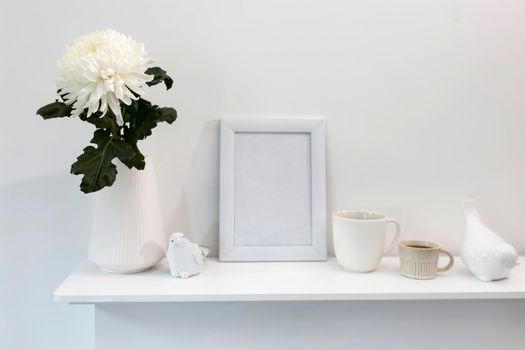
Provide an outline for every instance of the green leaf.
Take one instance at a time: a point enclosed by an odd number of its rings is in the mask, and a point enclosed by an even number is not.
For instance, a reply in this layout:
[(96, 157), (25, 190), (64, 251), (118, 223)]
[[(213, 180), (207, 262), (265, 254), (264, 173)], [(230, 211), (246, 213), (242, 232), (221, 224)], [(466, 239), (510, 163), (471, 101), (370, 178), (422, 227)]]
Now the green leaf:
[(78, 157), (76, 162), (71, 165), (71, 173), (77, 175), (83, 175), (83, 176), (80, 186), (81, 191), (85, 193), (95, 192), (105, 187), (111, 186), (115, 181), (117, 172), (116, 167), (111, 161), (113, 159), (112, 155), (103, 148), (96, 148), (92, 146), (88, 146), (83, 150), (83, 154)]
[(72, 106), (68, 105), (63, 102), (55, 102), (51, 103), (42, 107), (38, 109), (36, 113), (41, 116), (42, 116), (44, 120), (55, 118), (70, 117), (72, 110)]
[(117, 135), (117, 129), (118, 127), (115, 120), (114, 114), (109, 110), (102, 117), (102, 112), (98, 112), (94, 113), (87, 117), (87, 111), (85, 111), (78, 117), (82, 120), (94, 125), (97, 129), (109, 129), (114, 132), (112, 133)]
[(97, 145), (97, 147), (89, 146), (84, 148), (83, 152), (71, 166), (71, 173), (77, 175), (83, 175), (80, 187), (82, 192), (89, 193), (97, 191), (105, 187), (111, 186), (114, 182), (117, 174), (116, 166), (111, 161), (116, 157), (124, 163), (129, 162), (135, 155), (135, 153), (130, 145), (118, 136), (113, 136), (109, 130), (103, 129), (99, 129), (95, 131), (94, 136), (91, 142)]
[(111, 150), (114, 156), (116, 156), (121, 162), (125, 164), (135, 156), (135, 153), (130, 145), (124, 140), (119, 137), (118, 138), (114, 137), (113, 136), (111, 143)]
[(132, 149), (135, 154), (134, 156), (125, 162), (122, 162), (129, 168), (135, 168), (139, 170), (143, 170), (145, 167), (145, 158), (144, 156), (139, 149), (136, 142), (135, 143), (131, 145)]
[(157, 110), (158, 118), (156, 119), (160, 122), (166, 122), (170, 124), (171, 124), (175, 121), (177, 117), (177, 113), (175, 109), (170, 107), (162, 107)]
[[(129, 111), (130, 119), (129, 127), (124, 125), (124, 139), (130, 144), (134, 144), (139, 140), (143, 140), (152, 134), (152, 130), (161, 122), (173, 123), (177, 117), (177, 113), (175, 109), (168, 107), (159, 108), (157, 105), (153, 105), (148, 101), (141, 98), (135, 102), (137, 102), (136, 109)], [(128, 110), (133, 107), (125, 106), (124, 109), (126, 114), (128, 114)]]
[(131, 130), (133, 135), (133, 139), (138, 140), (144, 139), (152, 134), (152, 129), (156, 128), (157, 122), (157, 115), (156, 110), (157, 106), (152, 105), (151, 103), (145, 100), (141, 99), (138, 102), (138, 107), (137, 112), (133, 115), (134, 119), (134, 123), (131, 124)]
[[(156, 106), (152, 105), (149, 101), (143, 99), (139, 99), (135, 108), (137, 108), (129, 112), (130, 119), (129, 126), (125, 125), (124, 128), (124, 138), (131, 144), (136, 143), (136, 141), (141, 140), (152, 134), (152, 130), (156, 125), (156, 114), (155, 112)], [(133, 107), (127, 105), (124, 109), (124, 113), (128, 114), (128, 110)]]
[(173, 85), (173, 79), (169, 76), (168, 76), (166, 71), (165, 71), (159, 67), (151, 67), (151, 68), (146, 69), (145, 74), (149, 75), (153, 75), (154, 77), (152, 81), (145, 83), (149, 86), (157, 85), (158, 84), (162, 82), (164, 82), (165, 86), (168, 91)]

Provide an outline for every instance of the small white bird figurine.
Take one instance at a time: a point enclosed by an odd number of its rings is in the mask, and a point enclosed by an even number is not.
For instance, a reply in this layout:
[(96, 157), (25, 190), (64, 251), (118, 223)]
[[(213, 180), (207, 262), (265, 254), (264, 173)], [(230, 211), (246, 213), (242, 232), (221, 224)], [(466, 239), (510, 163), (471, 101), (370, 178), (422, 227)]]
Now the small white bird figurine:
[(518, 265), (518, 254), (515, 248), (509, 244), (497, 234), (483, 224), (476, 209), (476, 202), (472, 199), (463, 201), (463, 208), (466, 221), (465, 231), (465, 235), (461, 250), (461, 256), (465, 264), (476, 278), (482, 281), (488, 282), (503, 279), (508, 277), (511, 269)]
[(176, 232), (171, 235), (167, 252), (167, 257), (171, 274), (174, 277), (186, 278), (201, 273), (203, 270), (206, 257), (209, 253), (209, 249), (205, 247), (200, 247), (196, 244), (191, 242), (185, 237), (183, 233)]

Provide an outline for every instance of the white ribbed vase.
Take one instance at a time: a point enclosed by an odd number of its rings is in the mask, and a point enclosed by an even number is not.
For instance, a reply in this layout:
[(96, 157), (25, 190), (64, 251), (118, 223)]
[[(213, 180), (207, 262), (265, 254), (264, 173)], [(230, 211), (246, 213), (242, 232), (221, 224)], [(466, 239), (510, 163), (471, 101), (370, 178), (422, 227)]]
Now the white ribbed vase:
[(113, 185), (96, 193), (96, 201), (95, 212), (88, 254), (89, 260), (104, 270), (116, 273), (131, 273), (145, 270), (157, 264), (165, 255), (167, 243), (163, 228), (154, 167), (151, 157), (146, 157), (146, 166), (144, 170), (129, 169), (121, 163), (117, 162), (118, 176)]

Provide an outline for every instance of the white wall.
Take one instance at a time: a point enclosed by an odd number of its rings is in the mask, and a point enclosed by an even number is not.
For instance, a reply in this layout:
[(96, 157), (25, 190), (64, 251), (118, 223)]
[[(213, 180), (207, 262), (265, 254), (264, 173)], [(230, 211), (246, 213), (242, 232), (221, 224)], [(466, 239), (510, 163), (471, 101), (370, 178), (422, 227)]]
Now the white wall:
[(1, 113), (0, 190), (0, 349), (88, 349), (90, 345), (92, 310), (88, 307), (70, 307), (53, 303), (51, 293), (64, 276), (85, 256), (92, 210), (92, 198), (78, 193), (79, 178), (68, 175), (69, 166), (90, 138), (90, 128), (76, 120), (45, 121), (34, 115), (37, 108), (53, 99), (56, 61), (75, 37), (107, 26), (125, 32), (145, 43), (149, 54), (175, 77), (175, 90), (167, 93), (160, 88), (151, 89), (151, 101), (177, 107), (181, 117), (174, 126), (157, 128), (151, 150), (155, 153), (166, 231), (186, 231), (193, 239), (216, 250), (218, 221), (218, 117), (227, 112), (250, 113), (323, 114), (327, 119), (328, 211), (346, 208), (378, 209), (402, 221), (403, 237), (435, 240), (457, 252), (462, 232), (461, 199), (474, 196), (479, 199), (485, 219), (524, 254), (525, 170), (525, 103), (525, 46), (523, 42), (525, 3), (518, 1), (445, 0), (337, 1), (266, 0), (184, 1), (26, 1), (4, 1), (0, 7)]

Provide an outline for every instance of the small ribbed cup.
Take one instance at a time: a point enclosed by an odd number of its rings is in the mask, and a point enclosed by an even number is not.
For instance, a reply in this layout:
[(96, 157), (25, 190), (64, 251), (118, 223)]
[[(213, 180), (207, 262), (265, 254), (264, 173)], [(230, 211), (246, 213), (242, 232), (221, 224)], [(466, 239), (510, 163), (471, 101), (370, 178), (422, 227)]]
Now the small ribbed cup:
[[(454, 265), (454, 260), (451, 254), (434, 243), (425, 241), (404, 241), (399, 244), (400, 271), (403, 276), (415, 279), (432, 279), (436, 277), (438, 273), (448, 271)], [(439, 268), (438, 264), (440, 252), (448, 255), (450, 260), (448, 265), (444, 268)]]
[(131, 273), (145, 270), (155, 265), (165, 256), (166, 242), (161, 216), (161, 211), (157, 189), (154, 165), (150, 157), (146, 157), (146, 166), (144, 170), (129, 169), (119, 162), (117, 166), (118, 172), (117, 178), (113, 186), (104, 189), (96, 193), (96, 204), (88, 254), (89, 260), (104, 270), (117, 273)]
[(414, 260), (410, 258), (400, 258), (401, 272), (404, 276), (416, 279), (434, 279), (437, 275), (437, 260), (429, 262), (421, 261)]

